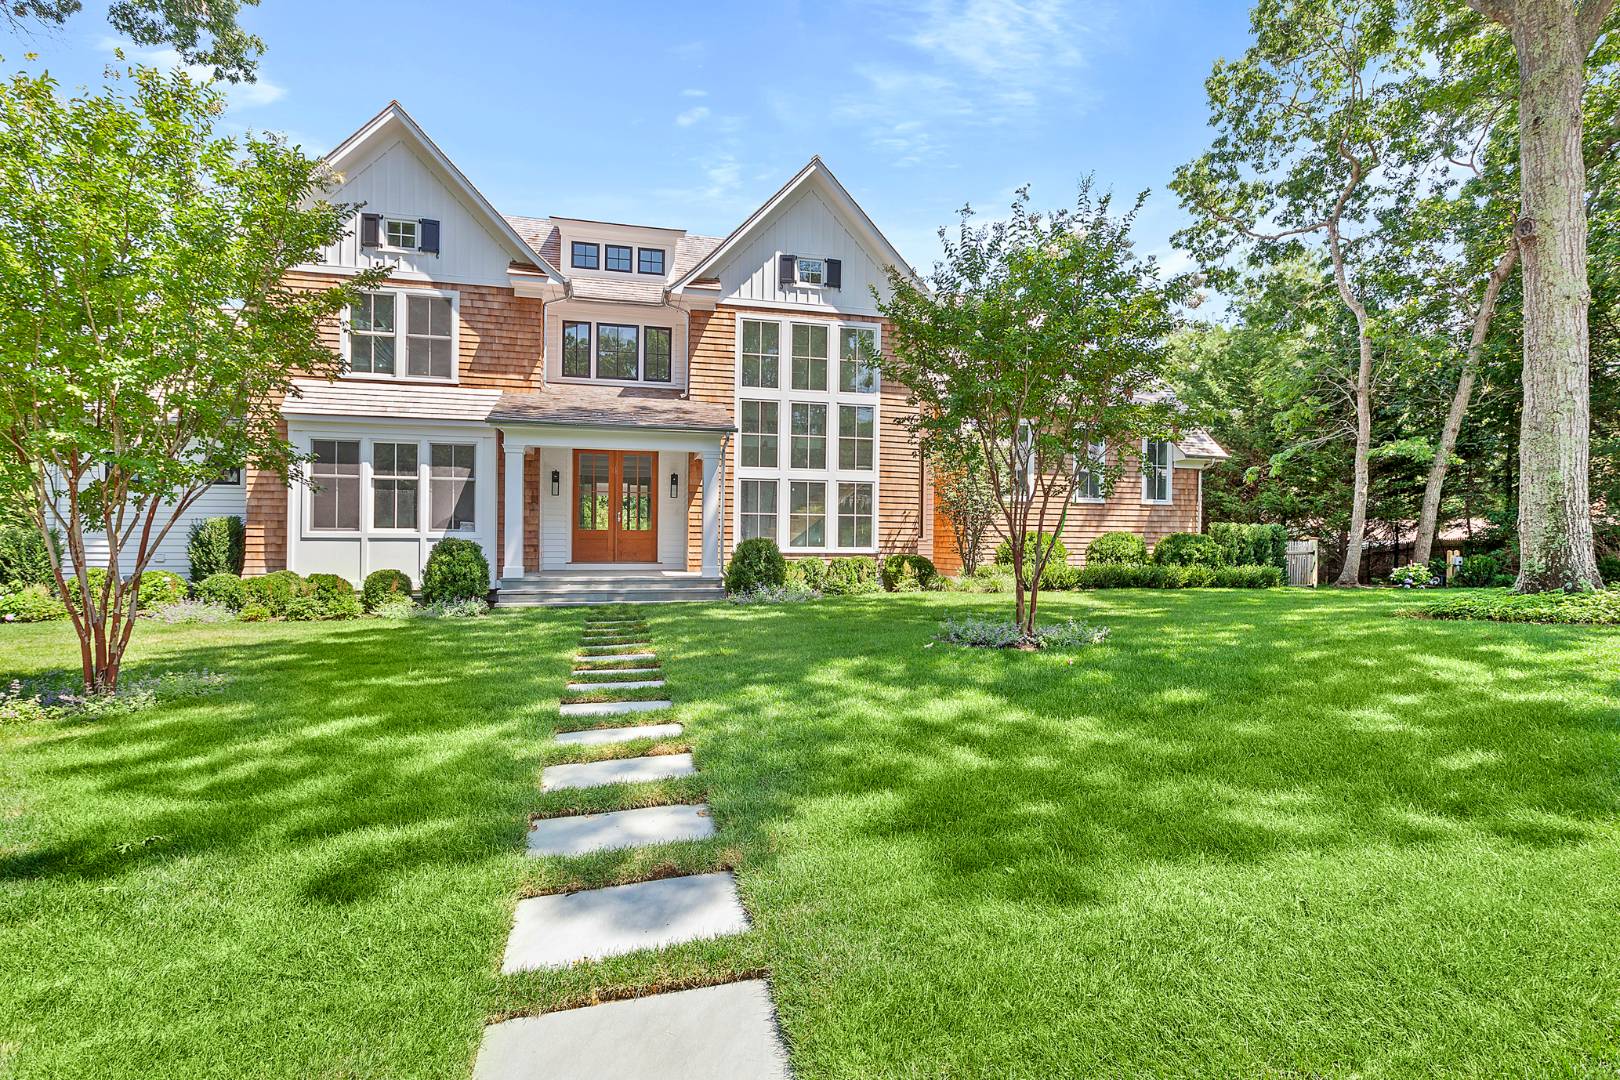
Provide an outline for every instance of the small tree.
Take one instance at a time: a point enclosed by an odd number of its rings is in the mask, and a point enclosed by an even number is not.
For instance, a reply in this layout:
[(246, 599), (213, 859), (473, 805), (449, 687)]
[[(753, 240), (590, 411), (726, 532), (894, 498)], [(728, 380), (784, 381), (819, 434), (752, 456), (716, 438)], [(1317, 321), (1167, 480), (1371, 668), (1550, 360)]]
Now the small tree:
[(941, 229), (944, 258), (932, 274), (932, 291), (891, 267), (888, 272), (891, 296), (879, 306), (892, 324), (893, 355), (885, 363), (884, 376), (907, 387), (917, 411), (907, 420), (924, 454), (946, 472), (953, 462), (980, 460), (1012, 549), (1016, 619), (1025, 636), (1033, 635), (1040, 579), (1055, 544), (1025, 541), (1037, 529), (1055, 540), (1066, 519), (1077, 454), (1091, 460), (1089, 448), (1099, 443), (1111, 449), (1089, 465), (1110, 489), (1145, 437), (1166, 437), (1173, 426), (1173, 410), (1162, 388), (1175, 303), (1187, 289), (1185, 280), (1162, 282), (1154, 260), (1135, 256), (1129, 233), (1143, 198), (1124, 216), (1111, 215), (1109, 196), (1093, 197), (1089, 180), (1081, 184), (1075, 208), (1047, 214), (1030, 213), (1027, 189), (1020, 190), (1008, 219), (978, 228), (970, 226), (971, 209), (964, 209), (956, 241)]
[(112, 90), (63, 101), (50, 77), (19, 74), (0, 86), (0, 327), (0, 500), (25, 502), (50, 551), (56, 586), (67, 595), (64, 567), (87, 567), (86, 533), (107, 536), (108, 571), (98, 588), (81, 571), (69, 606), (80, 644), (86, 691), (112, 692), (131, 633), (140, 578), (167, 533), (207, 487), (228, 470), (249, 465), (287, 475), (299, 460), (280, 430), (279, 406), (297, 373), (333, 378), (341, 362), (321, 340), (320, 327), (383, 275), (371, 271), (325, 289), (293, 289), (282, 284), (287, 269), (311, 261), (342, 236), (355, 209), (319, 199), (331, 180), (326, 168), (275, 137), (222, 138), (213, 134), (221, 98), (184, 74), (135, 69), (129, 95)]
[(934, 462), (935, 488), (941, 510), (947, 521), (964, 573), (972, 573), (982, 562), (984, 541), (999, 512), (999, 506), (987, 475), (988, 469), (976, 447), (968, 446), (965, 460), (939, 460)]

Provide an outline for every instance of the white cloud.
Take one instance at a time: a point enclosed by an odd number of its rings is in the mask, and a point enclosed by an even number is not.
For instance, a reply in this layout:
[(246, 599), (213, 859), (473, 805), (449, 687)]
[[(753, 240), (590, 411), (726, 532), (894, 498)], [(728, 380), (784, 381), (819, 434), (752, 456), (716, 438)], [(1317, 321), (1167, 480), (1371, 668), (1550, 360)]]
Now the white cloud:
[(702, 121), (710, 115), (710, 108), (700, 105), (686, 110), (677, 115), (675, 119), (676, 125), (680, 127), (689, 127)]
[[(178, 51), (171, 48), (152, 48), (133, 45), (113, 37), (104, 37), (98, 40), (98, 48), (111, 55), (120, 49), (126, 61), (163, 70), (182, 68), (196, 81), (203, 82), (212, 78), (212, 69), (205, 66), (186, 64)], [(271, 104), (285, 96), (287, 89), (266, 77), (261, 68), (255, 82), (232, 83), (220, 82), (215, 85), (226, 97), (231, 106), (243, 108), (259, 107)]]
[(1080, 19), (1075, 5), (1065, 0), (923, 0), (913, 6), (918, 28), (908, 36), (909, 43), (945, 62), (956, 64), (981, 77), (1008, 80), (1021, 87), (1047, 82), (1052, 72), (1074, 67), (1084, 59), (1079, 44), (1091, 31)]
[(695, 88), (687, 88), (680, 91), (680, 96), (688, 98), (705, 98), (709, 96), (708, 91), (703, 89)]

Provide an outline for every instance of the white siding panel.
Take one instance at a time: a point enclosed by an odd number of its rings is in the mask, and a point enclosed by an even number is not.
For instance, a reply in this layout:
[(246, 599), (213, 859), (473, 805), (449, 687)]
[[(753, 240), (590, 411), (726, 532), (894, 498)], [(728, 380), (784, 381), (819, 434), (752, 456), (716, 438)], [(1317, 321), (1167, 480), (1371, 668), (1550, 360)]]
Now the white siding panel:
[[(675, 569), (684, 569), (687, 550), (687, 515), (686, 491), (689, 465), (687, 453), (666, 451), (659, 454), (659, 466), (655, 478), (655, 497), (658, 504), (657, 519), (658, 535), (657, 558), (659, 563)], [(672, 473), (677, 476), (676, 498), (670, 498), (669, 479)]]
[[(878, 314), (870, 289), (877, 288), (882, 296), (889, 294), (882, 264), (848, 231), (841, 219), (813, 189), (807, 189), (775, 215), (752, 240), (718, 269), (722, 300), (797, 305), (812, 311), (874, 315)], [(779, 284), (777, 258), (781, 254), (840, 259), (842, 263), (842, 287), (836, 290), (810, 287), (783, 287)]]
[(351, 230), (339, 244), (324, 250), (323, 261), (328, 266), (367, 268), (376, 265), (392, 265), (398, 274), (415, 274), (435, 280), (499, 286), (509, 286), (507, 270), (513, 256), (508, 246), (496, 238), (485, 225), (482, 215), (475, 214), (442, 182), (434, 170), (401, 141), (395, 140), (367, 163), (355, 169), (336, 191), (327, 196), (332, 202), (363, 203), (363, 212), (414, 220), (426, 218), (441, 221), (440, 254), (399, 253), (359, 248), (359, 218), (352, 223)]
[[(189, 578), (190, 567), (186, 549), (190, 528), (194, 523), (211, 517), (236, 516), (246, 520), (245, 488), (242, 483), (215, 485), (206, 490), (176, 522), (158, 546), (149, 568), (168, 571)], [(106, 567), (109, 548), (106, 536), (100, 533), (87, 533), (85, 537), (86, 557), (91, 566)], [(121, 570), (127, 575), (132, 567), (138, 541), (138, 536), (127, 544), (120, 558)], [(160, 510), (160, 520), (166, 520), (169, 510)]]
[[(558, 570), (566, 568), (571, 558), (571, 540), (569, 508), (572, 504), (572, 489), (573, 477), (572, 452), (565, 448), (547, 447), (541, 451), (541, 504), (540, 523), (541, 567), (545, 570)], [(554, 469), (560, 472), (560, 494), (554, 497), (550, 493), (550, 474)]]

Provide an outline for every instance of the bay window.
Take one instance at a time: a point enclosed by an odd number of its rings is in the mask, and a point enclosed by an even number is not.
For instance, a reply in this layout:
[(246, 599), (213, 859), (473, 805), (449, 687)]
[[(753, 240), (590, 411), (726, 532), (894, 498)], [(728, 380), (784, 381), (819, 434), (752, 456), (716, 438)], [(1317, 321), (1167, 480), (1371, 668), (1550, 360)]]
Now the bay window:
[(589, 379), (666, 384), (674, 383), (674, 332), (672, 327), (629, 324), (598, 323), (562, 321), (560, 375), (567, 379)]

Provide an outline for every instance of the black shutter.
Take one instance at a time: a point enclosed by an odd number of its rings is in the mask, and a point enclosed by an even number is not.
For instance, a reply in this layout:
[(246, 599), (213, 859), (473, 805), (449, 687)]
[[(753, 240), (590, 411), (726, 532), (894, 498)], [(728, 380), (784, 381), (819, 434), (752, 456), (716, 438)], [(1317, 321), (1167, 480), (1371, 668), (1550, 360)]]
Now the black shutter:
[(789, 254), (779, 255), (779, 284), (784, 287), (796, 284), (796, 256)]
[(381, 214), (368, 214), (361, 215), (360, 247), (380, 247)]
[(841, 289), (841, 260), (835, 259), (826, 259), (826, 286), (835, 289)]
[(420, 219), (419, 224), (419, 251), (427, 253), (438, 254), (440, 250), (440, 222), (432, 219)]

